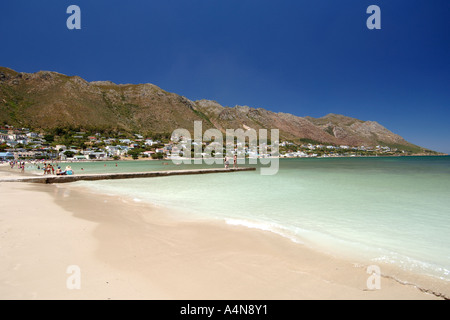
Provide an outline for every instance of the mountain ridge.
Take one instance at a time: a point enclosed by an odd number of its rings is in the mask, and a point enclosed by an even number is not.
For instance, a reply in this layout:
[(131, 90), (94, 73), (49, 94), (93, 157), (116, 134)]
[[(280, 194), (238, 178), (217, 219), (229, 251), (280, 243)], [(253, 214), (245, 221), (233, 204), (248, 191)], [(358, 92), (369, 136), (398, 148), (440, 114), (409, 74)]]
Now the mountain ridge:
[(203, 99), (194, 101), (175, 93), (168, 92), (151, 83), (137, 84), (116, 84), (110, 81), (93, 81), (89, 82), (78, 76), (68, 76), (54, 71), (41, 71), (34, 73), (19, 72), (5, 67), (0, 67), (0, 123), (46, 130), (63, 127), (95, 128), (99, 130), (121, 130), (129, 132), (164, 132), (169, 133), (178, 128), (183, 128), (193, 131), (194, 121), (199, 120), (203, 121), (203, 129), (216, 128), (224, 132), (228, 128), (279, 129), (280, 139), (317, 142), (337, 145), (368, 146), (384, 145), (398, 147), (419, 153), (423, 148), (410, 143), (398, 135), (390, 131), (375, 121), (365, 121), (333, 113), (320, 118), (302, 117), (282, 112), (275, 112), (264, 109), (237, 105), (233, 107), (222, 106), (216, 101)]

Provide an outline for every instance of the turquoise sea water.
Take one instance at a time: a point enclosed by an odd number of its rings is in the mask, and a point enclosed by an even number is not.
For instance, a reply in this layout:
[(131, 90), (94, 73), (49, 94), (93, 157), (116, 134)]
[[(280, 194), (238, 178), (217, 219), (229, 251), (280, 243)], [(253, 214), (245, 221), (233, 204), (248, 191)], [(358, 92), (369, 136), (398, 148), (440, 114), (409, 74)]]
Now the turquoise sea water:
[[(185, 217), (192, 219), (219, 219), (231, 224), (272, 231), (296, 241), (331, 253), (348, 255), (398, 265), (405, 269), (432, 275), (450, 281), (450, 157), (380, 157), (368, 158), (280, 159), (280, 171), (274, 176), (263, 176), (256, 172), (163, 177), (144, 179), (122, 180), (110, 180), (76, 183), (105, 193), (124, 196), (134, 199), (180, 210)], [(132, 162), (115, 162), (95, 163), (71, 164), (77, 173), (83, 167), (85, 173), (182, 169), (199, 167), (186, 165), (176, 166), (171, 163), (165, 165), (160, 161)]]

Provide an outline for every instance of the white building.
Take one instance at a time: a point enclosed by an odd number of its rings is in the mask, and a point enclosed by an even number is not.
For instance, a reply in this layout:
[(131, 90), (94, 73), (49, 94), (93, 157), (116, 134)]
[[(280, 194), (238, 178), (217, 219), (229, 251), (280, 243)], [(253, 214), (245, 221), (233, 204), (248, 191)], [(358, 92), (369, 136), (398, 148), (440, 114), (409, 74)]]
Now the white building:
[(104, 160), (108, 159), (108, 155), (107, 152), (89, 152), (86, 156), (88, 159), (93, 160)]
[(27, 137), (32, 138), (37, 138), (38, 136), (38, 134), (33, 132), (30, 132), (26, 134)]
[(129, 147), (118, 145), (120, 146), (107, 146), (105, 149), (107, 154), (111, 156), (120, 156), (124, 155), (128, 152), (129, 148)]
[(74, 153), (74, 156), (77, 152), (78, 154), (78, 150), (72, 149), (68, 149), (70, 150), (66, 150), (58, 153), (58, 155), (59, 159), (63, 161), (69, 159), (71, 159), (64, 153), (69, 151), (73, 153)]

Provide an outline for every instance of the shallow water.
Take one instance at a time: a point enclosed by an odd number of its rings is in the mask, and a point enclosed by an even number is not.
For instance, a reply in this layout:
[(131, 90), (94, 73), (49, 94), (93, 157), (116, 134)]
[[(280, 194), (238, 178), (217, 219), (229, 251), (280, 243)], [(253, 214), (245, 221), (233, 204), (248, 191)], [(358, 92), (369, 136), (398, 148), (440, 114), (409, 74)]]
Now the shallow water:
[[(272, 231), (298, 242), (332, 253), (352, 256), (399, 265), (405, 269), (423, 273), (450, 280), (450, 157), (379, 157), (368, 158), (280, 159), (280, 171), (274, 176), (265, 176), (255, 172), (164, 177), (124, 180), (110, 180), (76, 183), (102, 192), (130, 197), (136, 201), (144, 201), (180, 210), (188, 219), (220, 219), (232, 224)], [(71, 164), (75, 171), (80, 173), (81, 165), (86, 173), (184, 169), (199, 167), (186, 165), (176, 166), (169, 161), (169, 165), (163, 165), (162, 161), (126, 161), (114, 163), (108, 162), (106, 168), (102, 162), (93, 163)]]

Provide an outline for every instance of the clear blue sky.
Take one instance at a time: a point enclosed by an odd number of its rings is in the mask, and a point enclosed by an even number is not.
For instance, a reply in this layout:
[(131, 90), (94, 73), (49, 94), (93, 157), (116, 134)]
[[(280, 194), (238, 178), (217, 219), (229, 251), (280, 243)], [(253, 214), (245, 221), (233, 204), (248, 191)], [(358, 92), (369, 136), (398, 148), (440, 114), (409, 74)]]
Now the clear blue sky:
[[(329, 113), (337, 113), (365, 120), (375, 120), (413, 143), (450, 154), (450, 0), (389, 1), (371, 0), (308, 0), (279, 1), (251, 0), (130, 0), (126, 1), (80, 0), (25, 1), (16, 0), (0, 2), (0, 65), (24, 72), (47, 70), (84, 77), (87, 81), (110, 80), (116, 83), (151, 83), (194, 100), (212, 99), (226, 106), (245, 105), (303, 116), (321, 117)], [(367, 7), (373, 3), (381, 8), (381, 30), (367, 30)], [(81, 30), (68, 30), (66, 9), (73, 3), (81, 8)]]

